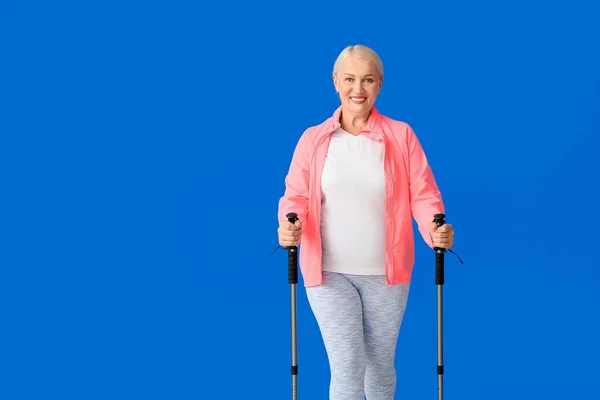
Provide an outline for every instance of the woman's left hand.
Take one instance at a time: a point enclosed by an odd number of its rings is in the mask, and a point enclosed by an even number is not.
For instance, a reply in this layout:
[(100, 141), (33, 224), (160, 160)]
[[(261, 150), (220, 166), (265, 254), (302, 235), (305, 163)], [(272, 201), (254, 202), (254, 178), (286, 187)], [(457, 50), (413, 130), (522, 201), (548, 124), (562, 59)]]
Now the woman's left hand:
[(440, 247), (445, 249), (449, 249), (453, 246), (454, 238), (454, 232), (452, 228), (452, 224), (447, 223), (439, 227), (437, 226), (435, 222), (431, 222), (429, 229), (430, 235), (435, 247)]

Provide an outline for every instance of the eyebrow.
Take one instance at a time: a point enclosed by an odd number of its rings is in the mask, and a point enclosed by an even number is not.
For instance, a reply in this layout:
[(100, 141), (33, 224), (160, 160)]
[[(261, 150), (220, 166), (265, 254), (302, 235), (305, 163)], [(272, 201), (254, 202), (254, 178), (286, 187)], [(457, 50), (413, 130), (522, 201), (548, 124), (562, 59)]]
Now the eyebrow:
[[(355, 75), (348, 73), (343, 74), (349, 76), (354, 77)], [(363, 77), (375, 76), (374, 74), (368, 74)]]

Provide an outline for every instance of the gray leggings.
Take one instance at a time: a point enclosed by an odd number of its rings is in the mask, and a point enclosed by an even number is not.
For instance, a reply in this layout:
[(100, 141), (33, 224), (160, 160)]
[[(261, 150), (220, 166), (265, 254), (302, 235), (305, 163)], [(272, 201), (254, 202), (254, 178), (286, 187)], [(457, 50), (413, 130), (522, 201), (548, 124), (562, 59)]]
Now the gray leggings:
[(372, 276), (350, 275), (323, 271), (324, 285), (306, 288), (308, 299), (320, 329), (328, 357), (331, 374), (330, 387), (330, 400), (364, 400), (364, 395), (369, 400), (393, 400), (396, 387), (396, 376), (394, 362), (396, 345), (400, 327), (406, 306), (409, 289), (409, 284), (388, 286), (384, 276)]

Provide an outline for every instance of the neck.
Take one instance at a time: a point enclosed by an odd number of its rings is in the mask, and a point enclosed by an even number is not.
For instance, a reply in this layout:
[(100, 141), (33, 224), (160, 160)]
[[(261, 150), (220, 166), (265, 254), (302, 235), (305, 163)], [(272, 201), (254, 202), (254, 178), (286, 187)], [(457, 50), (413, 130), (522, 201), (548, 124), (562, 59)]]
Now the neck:
[(370, 111), (366, 114), (357, 115), (342, 111), (340, 120), (341, 128), (351, 133), (358, 134), (366, 125), (368, 121), (370, 115)]

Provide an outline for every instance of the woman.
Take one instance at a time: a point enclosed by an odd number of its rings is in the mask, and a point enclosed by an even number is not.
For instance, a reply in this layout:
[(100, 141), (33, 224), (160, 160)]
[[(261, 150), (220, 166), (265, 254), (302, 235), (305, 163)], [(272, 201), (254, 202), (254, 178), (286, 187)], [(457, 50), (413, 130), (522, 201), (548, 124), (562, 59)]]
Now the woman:
[[(437, 227), (433, 220), (435, 214), (445, 212), (441, 196), (423, 150), (410, 125), (379, 114), (374, 104), (383, 84), (383, 67), (379, 56), (367, 46), (348, 46), (341, 52), (334, 65), (333, 82), (342, 105), (324, 122), (305, 131), (298, 141), (285, 182), (286, 190), (279, 203), (279, 243), (283, 246), (299, 246), (299, 264), (310, 305), (320, 328), (331, 369), (330, 400), (375, 400), (393, 400), (396, 386), (394, 363), (396, 344), (407, 301), (414, 259), (414, 238), (411, 218), (415, 218), (422, 237), (430, 247), (452, 248), (454, 235), (451, 223)], [(299, 220), (293, 225), (285, 217), (288, 212), (297, 212)]]

